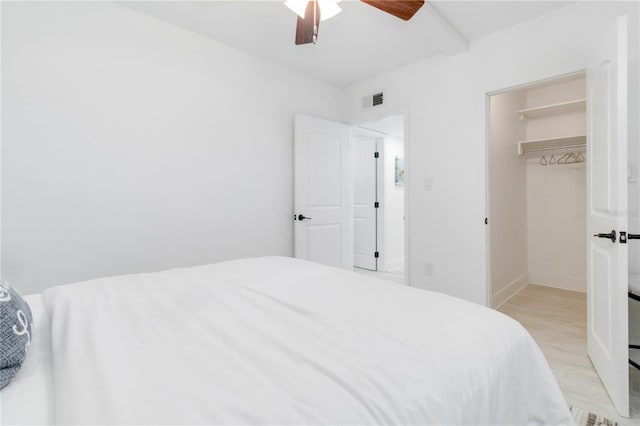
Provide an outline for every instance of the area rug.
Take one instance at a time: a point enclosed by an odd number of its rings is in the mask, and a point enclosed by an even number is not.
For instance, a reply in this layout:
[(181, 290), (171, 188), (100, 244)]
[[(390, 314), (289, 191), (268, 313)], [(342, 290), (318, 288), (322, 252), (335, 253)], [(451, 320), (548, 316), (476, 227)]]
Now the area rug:
[(593, 413), (572, 406), (570, 409), (577, 426), (618, 426), (617, 422), (611, 420)]

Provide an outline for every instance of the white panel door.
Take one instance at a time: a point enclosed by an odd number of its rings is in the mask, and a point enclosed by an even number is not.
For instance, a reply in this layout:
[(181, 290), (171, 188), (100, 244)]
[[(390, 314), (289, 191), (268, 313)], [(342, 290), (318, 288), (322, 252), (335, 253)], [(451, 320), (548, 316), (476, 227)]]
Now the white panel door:
[(332, 266), (353, 269), (353, 248), (349, 132), (349, 127), (343, 124), (298, 114), (295, 118), (294, 129), (294, 247), (295, 257)]
[(369, 137), (354, 139), (352, 146), (353, 182), (354, 188), (353, 192), (354, 230), (354, 266), (373, 271), (377, 271), (377, 259), (374, 255), (377, 251), (377, 210), (375, 206), (377, 199), (377, 176), (376, 139)]
[[(628, 258), (627, 245), (619, 242), (620, 231), (627, 231), (628, 216), (627, 197), (627, 131), (628, 127), (627, 82), (628, 63), (627, 58), (627, 17), (619, 17), (595, 53), (588, 74), (588, 154), (587, 163), (588, 185), (588, 256), (587, 287), (588, 321), (587, 327), (588, 353), (618, 412), (624, 416), (629, 416), (628, 335)], [(603, 234), (616, 233), (609, 239)]]

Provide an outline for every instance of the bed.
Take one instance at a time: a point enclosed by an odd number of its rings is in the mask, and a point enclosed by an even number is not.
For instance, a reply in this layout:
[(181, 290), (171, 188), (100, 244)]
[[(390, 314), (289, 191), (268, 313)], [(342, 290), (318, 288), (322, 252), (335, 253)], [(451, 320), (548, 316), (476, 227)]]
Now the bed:
[(565, 400), (539, 348), (520, 324), (496, 311), (438, 293), (410, 288), (367, 276), (291, 258), (269, 257), (239, 260), (149, 274), (120, 276), (55, 287), (28, 298), (34, 314), (33, 339), (28, 358), (14, 382), (2, 391), (2, 424), (334, 424), (338, 425), (393, 424), (574, 424)]

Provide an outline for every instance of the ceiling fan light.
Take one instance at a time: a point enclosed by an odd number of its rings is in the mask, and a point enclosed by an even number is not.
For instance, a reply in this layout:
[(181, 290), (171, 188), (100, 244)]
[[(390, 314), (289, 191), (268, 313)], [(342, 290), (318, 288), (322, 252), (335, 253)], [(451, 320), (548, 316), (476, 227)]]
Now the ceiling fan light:
[(336, 4), (341, 0), (318, 0), (321, 13), (320, 16), (321, 21), (328, 19), (338, 14), (342, 9)]
[(306, 8), (308, 3), (308, 0), (287, 0), (284, 4), (291, 10), (299, 16), (304, 19), (305, 15)]

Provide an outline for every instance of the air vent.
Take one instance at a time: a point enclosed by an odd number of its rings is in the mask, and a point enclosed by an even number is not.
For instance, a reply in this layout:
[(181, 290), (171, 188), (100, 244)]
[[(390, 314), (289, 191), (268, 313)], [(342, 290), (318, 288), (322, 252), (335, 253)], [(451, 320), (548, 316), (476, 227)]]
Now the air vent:
[(372, 97), (372, 105), (375, 107), (383, 104), (383, 92), (381, 92), (374, 94)]
[(383, 96), (383, 92), (379, 92), (372, 95), (365, 96), (362, 100), (362, 103), (363, 109), (367, 109), (383, 105), (384, 101)]

